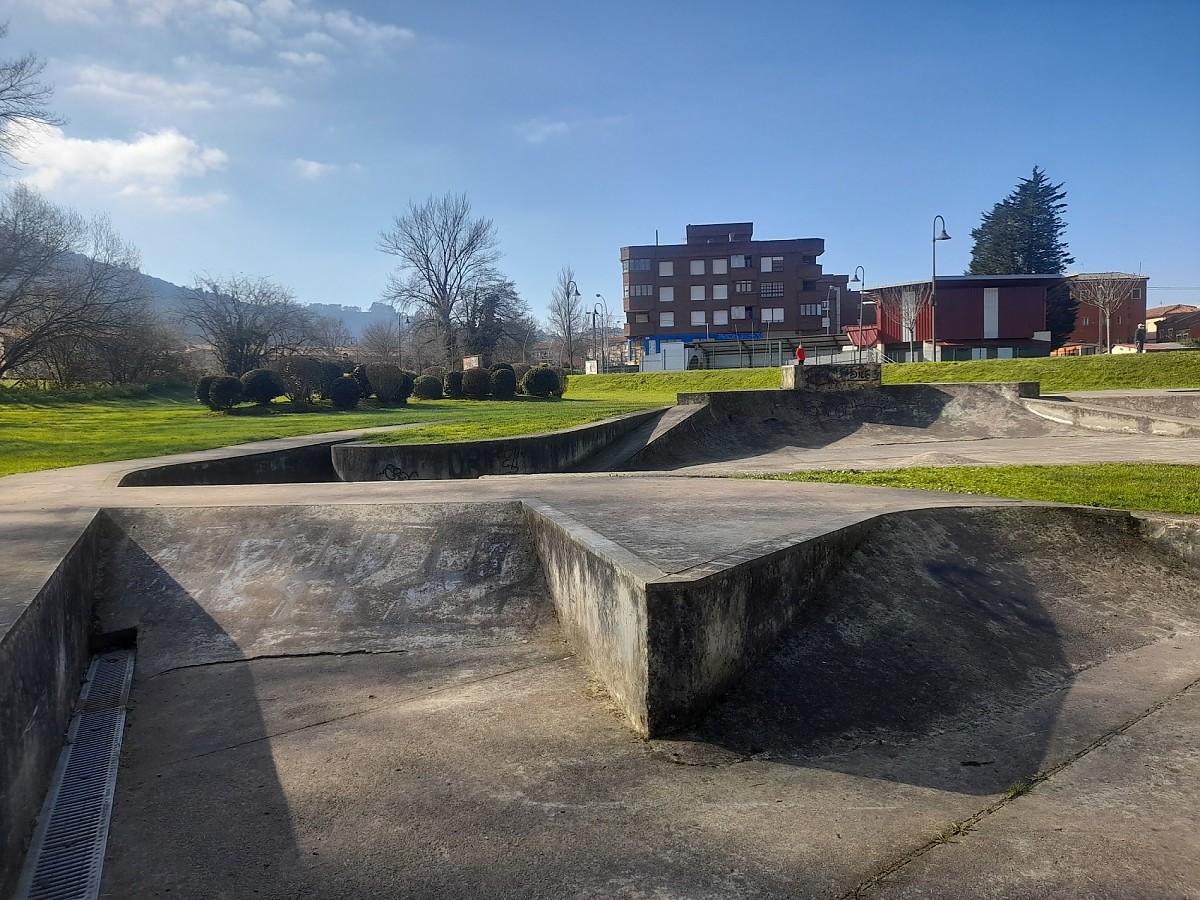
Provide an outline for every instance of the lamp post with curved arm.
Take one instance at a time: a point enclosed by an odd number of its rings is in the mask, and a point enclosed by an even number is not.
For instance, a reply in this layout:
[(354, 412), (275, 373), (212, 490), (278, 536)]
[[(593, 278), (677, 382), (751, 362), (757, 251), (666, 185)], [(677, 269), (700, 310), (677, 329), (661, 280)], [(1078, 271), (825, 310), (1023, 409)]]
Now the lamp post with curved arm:
[(592, 312), (594, 332), (596, 327), (596, 316), (598, 311), (603, 310), (601, 334), (603, 338), (603, 348), (597, 348), (599, 354), (600, 372), (608, 371), (608, 336), (607, 331), (609, 319), (609, 312), (606, 302), (601, 293), (594, 294), (599, 301), (594, 306)]
[[(931, 312), (931, 340), (933, 361), (938, 362), (938, 353), (936, 339), (936, 313), (937, 309), (936, 284), (936, 249), (938, 241), (951, 239), (945, 229), (945, 219), (940, 215), (936, 215), (933, 220), (931, 296), (930, 302)], [(939, 219), (943, 225), (939, 234), (937, 226)]]
[(854, 284), (858, 284), (859, 300), (858, 335), (858, 339), (856, 343), (856, 361), (861, 364), (862, 360), (863, 320), (863, 295), (865, 291), (865, 270), (863, 266), (857, 266), (849, 283)]
[(577, 300), (581, 295), (575, 280), (568, 280), (565, 286), (565, 313), (567, 362), (566, 366), (568, 370), (573, 370), (573, 344), (572, 339), (573, 309), (571, 301), (573, 295)]

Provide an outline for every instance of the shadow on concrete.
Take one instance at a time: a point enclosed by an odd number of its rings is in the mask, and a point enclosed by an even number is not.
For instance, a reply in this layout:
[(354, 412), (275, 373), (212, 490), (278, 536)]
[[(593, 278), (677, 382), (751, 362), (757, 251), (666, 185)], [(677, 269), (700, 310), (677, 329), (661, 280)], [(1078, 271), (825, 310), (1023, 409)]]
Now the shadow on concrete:
[(862, 444), (917, 443), (997, 437), (1027, 437), (1072, 431), (1034, 415), (1018, 404), (1014, 386), (950, 385), (888, 385), (881, 388), (840, 391), (750, 391), (707, 394), (707, 410), (688, 419), (646, 447), (621, 468), (630, 471), (669, 470), (692, 465), (742, 459), (784, 448), (817, 449), (845, 440)]
[[(101, 888), (101, 897), (164, 896), (168, 897), (281, 896), (280, 885), (294, 884), (301, 869), (289, 806), (276, 770), (254, 676), (247, 662), (230, 660), (227, 665), (145, 671), (139, 659), (135, 674)], [(227, 656), (238, 653), (236, 642), (136, 543), (123, 540), (118, 525), (107, 523), (110, 546), (121, 543), (120, 559), (109, 559), (110, 573), (97, 609), (101, 619), (120, 620), (113, 607), (144, 586), (126, 579), (129, 572), (151, 581), (158, 596), (187, 609), (190, 633), (155, 634), (138, 621), (141, 639), (164, 647), (172, 641), (203, 640)]]
[(1135, 537), (1125, 516), (1058, 508), (932, 510), (887, 516), (781, 643), (775, 655), (751, 673), (695, 729), (657, 745), (668, 755), (685, 757), (706, 745), (734, 753), (942, 789), (989, 795), (1040, 771), (1075, 673), (1117, 653), (1163, 638), (1180, 622), (1200, 619), (1200, 600), (1191, 574)]

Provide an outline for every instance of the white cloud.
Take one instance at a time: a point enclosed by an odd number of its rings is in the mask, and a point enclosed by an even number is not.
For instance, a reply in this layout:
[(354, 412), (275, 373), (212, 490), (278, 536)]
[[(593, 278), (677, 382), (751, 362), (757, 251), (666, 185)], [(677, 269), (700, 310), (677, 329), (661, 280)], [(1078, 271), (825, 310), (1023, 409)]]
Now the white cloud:
[(87, 24), (100, 24), (103, 15), (108, 13), (113, 8), (113, 0), (41, 0), (39, 7), (46, 18), (54, 22), (75, 22)]
[(300, 177), (309, 180), (315, 180), (325, 175), (333, 173), (338, 167), (335, 165), (322, 163), (300, 158), (297, 158), (293, 164), (296, 171)]
[(264, 38), (255, 32), (240, 25), (235, 24), (230, 26), (226, 34), (226, 39), (231, 47), (240, 51), (247, 52), (256, 50), (264, 46), (266, 42)]
[(100, 65), (87, 65), (75, 70), (76, 82), (65, 89), (70, 93), (88, 96), (120, 106), (133, 106), (160, 111), (207, 110), (236, 106), (263, 107), (277, 107), (285, 101), (272, 87), (247, 84), (238, 87), (216, 85), (204, 77), (181, 81), (173, 81), (153, 73), (127, 72)]
[(26, 181), (39, 190), (92, 191), (99, 190), (165, 210), (196, 210), (210, 208), (229, 199), (222, 193), (185, 194), (182, 189), (185, 181), (201, 178), (224, 167), (229, 158), (217, 148), (205, 148), (173, 129), (138, 135), (133, 141), (76, 139), (67, 137), (60, 128), (23, 122), (14, 127), (24, 128)]
[(610, 130), (621, 124), (622, 117), (615, 116), (611, 117), (598, 117), (562, 120), (533, 119), (518, 125), (516, 130), (519, 138), (526, 143), (538, 144), (579, 134), (593, 134)]
[(294, 51), (284, 51), (279, 54), (280, 59), (293, 65), (310, 67), (323, 65), (327, 62), (327, 58), (323, 54), (313, 51), (300, 52)]

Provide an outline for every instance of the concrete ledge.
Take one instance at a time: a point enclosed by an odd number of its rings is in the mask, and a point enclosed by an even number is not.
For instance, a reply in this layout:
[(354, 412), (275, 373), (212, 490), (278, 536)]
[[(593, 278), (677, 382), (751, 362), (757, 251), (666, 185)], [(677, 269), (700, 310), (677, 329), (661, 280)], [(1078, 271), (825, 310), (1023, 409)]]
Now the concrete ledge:
[(752, 665), (769, 653), (806, 604), (849, 557), (874, 524), (872, 519), (807, 540), (785, 538), (759, 544), (693, 571), (668, 576), (582, 524), (544, 504), (530, 502), (528, 517), (562, 629), (575, 649), (601, 681), (622, 710), (631, 728), (643, 737), (656, 738), (692, 724)]
[(78, 689), (88, 663), (88, 642), (94, 595), (97, 587), (102, 525), (102, 514), (92, 519), (32, 601), (0, 641), (0, 672), (4, 675), (0, 695), (0, 895), (7, 896), (19, 877), (22, 859), (38, 813), (55, 770)]
[(539, 474), (570, 471), (621, 437), (661, 414), (661, 410), (648, 410), (545, 434), (490, 440), (408, 445), (370, 443), (358, 441), (341, 444), (332, 448), (333, 466), (340, 480), (348, 482), (478, 478), (485, 475)]
[(781, 366), (781, 389), (786, 390), (851, 390), (867, 388), (876, 388), (881, 386), (881, 363), (860, 363), (858, 364), (802, 365), (793, 364)]
[(1200, 437), (1200, 421), (1151, 412), (1142, 412), (1073, 401), (1059, 401), (1039, 399), (1024, 399), (1023, 403), (1029, 411), (1052, 421), (1098, 431), (1116, 433), (1126, 433), (1191, 438)]
[(331, 447), (338, 443), (347, 442), (353, 438), (336, 440), (275, 450), (166, 464), (129, 472), (120, 479), (118, 487), (151, 487), (197, 485), (307, 483), (333, 482), (338, 480), (331, 459)]

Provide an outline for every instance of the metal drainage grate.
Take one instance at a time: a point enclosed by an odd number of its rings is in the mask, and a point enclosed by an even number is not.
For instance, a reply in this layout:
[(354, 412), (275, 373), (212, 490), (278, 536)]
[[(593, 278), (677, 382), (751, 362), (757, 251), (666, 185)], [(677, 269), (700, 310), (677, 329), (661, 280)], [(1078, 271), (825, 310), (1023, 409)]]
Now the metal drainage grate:
[(125, 711), (134, 665), (134, 651), (122, 650), (95, 657), (80, 695), (77, 715), (73, 718), (53, 783), (45, 801), (15, 896), (16, 900), (82, 900), (98, 896), (125, 721)]

